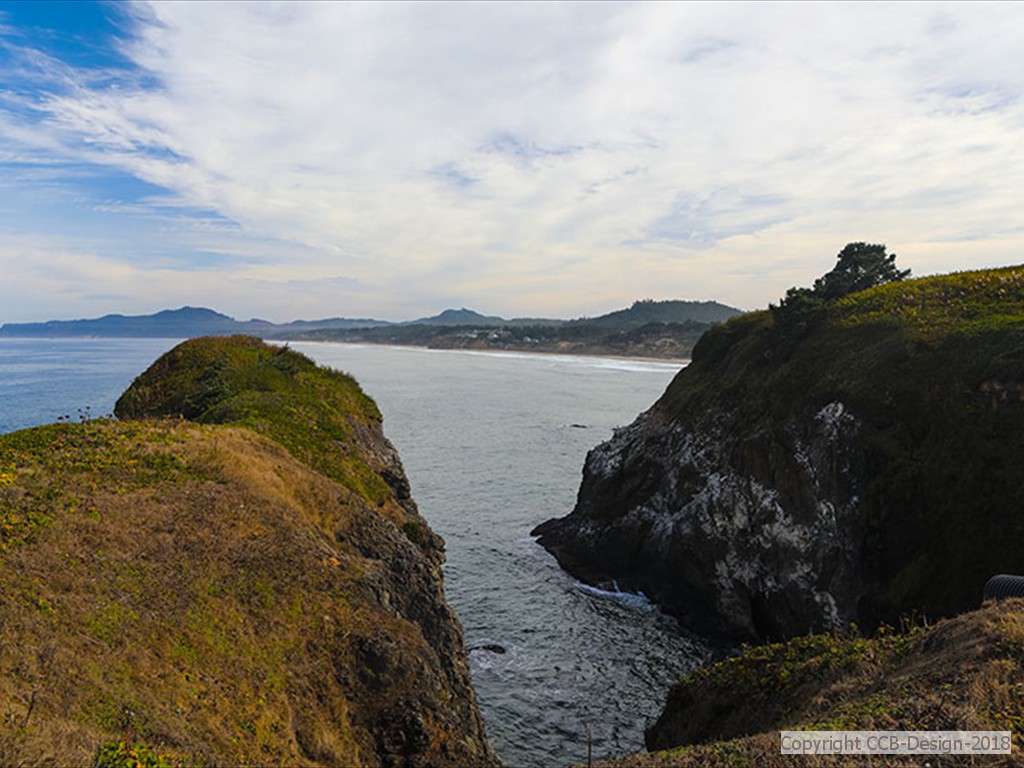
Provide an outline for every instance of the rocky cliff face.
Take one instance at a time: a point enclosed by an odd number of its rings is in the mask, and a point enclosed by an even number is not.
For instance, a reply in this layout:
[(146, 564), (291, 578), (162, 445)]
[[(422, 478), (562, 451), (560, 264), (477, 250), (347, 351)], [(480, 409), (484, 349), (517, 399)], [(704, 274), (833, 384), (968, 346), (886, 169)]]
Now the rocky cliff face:
[(781, 422), (742, 423), (737, 413), (716, 409), (699, 415), (692, 422), (667, 418), (659, 409), (651, 410), (588, 454), (577, 505), (571, 516), (539, 526), (540, 540), (570, 571), (591, 582), (617, 582), (621, 589), (644, 592), (691, 628), (705, 634), (747, 638), (775, 637), (834, 627), (850, 620), (862, 582), (856, 568), (858, 532), (857, 513), (861, 458), (856, 441), (857, 421), (839, 402), (829, 404), (804, 419)]
[(1024, 404), (1018, 394), (1024, 373), (1024, 336), (1017, 321), (1024, 306), (1024, 271), (1011, 269), (897, 283), (850, 297), (835, 306), (799, 339), (784, 338), (768, 312), (752, 313), (708, 332), (695, 349), (691, 366), (681, 372), (657, 404), (588, 455), (576, 507), (569, 516), (544, 523), (534, 531), (568, 571), (589, 582), (617, 582), (620, 588), (644, 592), (696, 631), (739, 640), (779, 639), (856, 622), (870, 626), (916, 611), (937, 617), (976, 606), (983, 582), (993, 573), (1024, 568), (1024, 523), (1021, 518)]
[(0, 588), (6, 599), (0, 611), (0, 718), (0, 765), (122, 765), (141, 757), (167, 765), (426, 766), (497, 765), (475, 704), (461, 626), (443, 598), (443, 543), (419, 516), (396, 452), (381, 432), (379, 412), (351, 379), (253, 339), (196, 339), (175, 349), (137, 380), (118, 406), (120, 421), (57, 425), (0, 436)]

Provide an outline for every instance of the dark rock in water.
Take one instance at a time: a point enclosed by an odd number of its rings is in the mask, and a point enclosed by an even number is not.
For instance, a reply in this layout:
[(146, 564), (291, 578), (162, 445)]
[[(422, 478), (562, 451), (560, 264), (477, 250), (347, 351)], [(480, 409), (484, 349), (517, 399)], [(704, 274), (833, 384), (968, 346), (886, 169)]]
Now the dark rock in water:
[(661, 399), (647, 412), (588, 454), (576, 505), (569, 516), (544, 522), (533, 532), (569, 573), (592, 584), (615, 579), (623, 590), (644, 593), (693, 630), (731, 640), (779, 639), (856, 623), (867, 629), (914, 611), (936, 618), (975, 607), (983, 584), (994, 572), (1024, 572), (1024, 369), (1024, 268), (1019, 267), (894, 283), (847, 297), (797, 329), (777, 325), (771, 311), (751, 313), (708, 331), (694, 350), (692, 364), (678, 374)]
[(469, 652), (478, 651), (485, 651), (500, 654), (506, 654), (507, 650), (499, 644), (493, 643), (485, 643), (472, 646), (468, 649)]

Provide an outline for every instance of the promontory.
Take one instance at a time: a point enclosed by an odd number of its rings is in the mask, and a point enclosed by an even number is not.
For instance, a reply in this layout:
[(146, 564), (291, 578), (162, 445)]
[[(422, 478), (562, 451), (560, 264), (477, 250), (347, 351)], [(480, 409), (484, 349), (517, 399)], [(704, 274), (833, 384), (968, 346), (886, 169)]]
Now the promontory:
[(1014, 267), (885, 283), (832, 298), (822, 277), (814, 291), (794, 288), (780, 306), (740, 316), (706, 332), (693, 351), (692, 364), (680, 372), (656, 404), (588, 455), (575, 509), (566, 517), (544, 523), (535, 531), (568, 571), (590, 583), (615, 582), (624, 590), (642, 591), (693, 630), (732, 641), (767, 641), (857, 625), (866, 630), (915, 614), (934, 619), (977, 607), (985, 581), (995, 573), (1024, 573), (1024, 267)]
[[(841, 252), (837, 266), (810, 289), (791, 289), (780, 305), (733, 319), (704, 333), (691, 359), (653, 406), (588, 454), (576, 505), (568, 516), (543, 523), (534, 531), (565, 568), (582, 580), (648, 595), (689, 629), (718, 640), (724, 659), (688, 673), (671, 688), (662, 715), (645, 730), (649, 753), (610, 761), (609, 768), (825, 765), (1022, 765), (1024, 599), (982, 603), (983, 587), (992, 575), (1024, 571), (1024, 266), (908, 280), (881, 247), (855, 242)], [(819, 731), (998, 731), (1003, 754), (781, 755), (781, 730)]]
[(462, 629), (443, 596), (443, 543), (417, 511), (397, 452), (383, 435), (379, 410), (353, 380), (285, 348), (238, 336), (194, 339), (172, 349), (136, 380), (116, 404), (117, 419), (56, 424), (0, 435), (0, 765), (85, 765), (494, 766), (498, 760), (487, 742), (471, 685)]

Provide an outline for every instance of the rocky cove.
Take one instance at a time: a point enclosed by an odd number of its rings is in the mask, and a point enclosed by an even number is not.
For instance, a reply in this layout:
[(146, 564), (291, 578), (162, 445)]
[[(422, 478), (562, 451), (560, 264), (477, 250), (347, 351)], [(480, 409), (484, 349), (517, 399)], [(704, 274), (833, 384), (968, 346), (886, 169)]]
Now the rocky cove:
[[(892, 282), (792, 311), (776, 307), (728, 321), (703, 335), (686, 367), (651, 408), (588, 454), (576, 505), (568, 516), (547, 521), (533, 531), (569, 572), (590, 583), (645, 593), (689, 628), (727, 644), (758, 643), (738, 656), (690, 674), (674, 687), (662, 718), (646, 731), (649, 749), (671, 751), (621, 761), (621, 765), (781, 765), (776, 742), (778, 728), (1015, 728), (1014, 756), (999, 764), (1019, 765), (1019, 730), (1024, 703), (1020, 681), (1020, 604), (975, 613), (990, 575), (1024, 571), (1024, 462), (1024, 402), (1019, 395), (1024, 368), (1024, 270), (1020, 267)], [(947, 701), (934, 692), (967, 687), (982, 695)], [(912, 673), (897, 663), (905, 653), (919, 653)], [(894, 657), (885, 648), (895, 626), (900, 650)], [(1013, 639), (988, 632), (989, 625), (1009, 630)], [(884, 764), (918, 764), (909, 758)]]
[[(298, 354), (238, 338), (192, 341), (162, 358), (121, 398), (117, 421), (61, 424), (5, 435), (0, 445), (4, 522), (2, 564), (5, 648), (15, 648), (0, 677), (7, 706), (0, 756), (5, 764), (88, 764), (130, 748), (174, 764), (495, 765), (475, 704), (461, 630), (441, 592), (442, 543), (418, 513), (395, 450), (380, 433), (380, 412), (349, 378), (320, 369)], [(673, 688), (664, 716), (648, 735), (652, 764), (726, 765), (735, 747), (757, 764), (773, 728), (791, 725), (1013, 725), (1020, 721), (1019, 612), (1012, 606), (931, 628), (934, 619), (977, 607), (981, 584), (993, 570), (1019, 570), (1018, 498), (1020, 338), (1012, 318), (1020, 315), (1020, 269), (916, 280), (855, 295), (833, 307), (797, 340), (782, 335), (771, 312), (753, 313), (713, 329), (656, 405), (589, 455), (575, 511), (538, 531), (566, 568), (589, 583), (643, 591), (693, 630), (727, 643), (776, 641), (693, 673)], [(983, 697), (912, 705), (955, 680)], [(888, 644), (870, 633), (909, 616), (915, 629)], [(914, 671), (931, 665), (937, 674), (919, 681)]]
[[(704, 655), (702, 643), (680, 642), (676, 624), (644, 602), (587, 594), (527, 533), (549, 513), (570, 508), (585, 454), (599, 434), (608, 434), (660, 394), (678, 366), (662, 363), (542, 355), (520, 356), (304, 343), (291, 346), (323, 366), (351, 372), (379, 406), (385, 432), (398, 448), (420, 514), (445, 540), (445, 601), (454, 608), (465, 630), (475, 693), (490, 742), (507, 766), (567, 765), (587, 757), (587, 722), (593, 722), (593, 755), (601, 757), (634, 751), (643, 743), (643, 726), (659, 714), (660, 693)], [(109, 413), (136, 376), (176, 344), (172, 340), (102, 342), (70, 339), (40, 342), (0, 341), (0, 390), (22, 392), (39, 403), (35, 412), (9, 399), (2, 412), (10, 429), (24, 429), (89, 404), (93, 414)], [(250, 369), (248, 382), (239, 379), (228, 359), (206, 374), (201, 386), (180, 382), (191, 393), (189, 409), (220, 398), (215, 390), (255, 399), (262, 384)], [(254, 425), (259, 430), (296, 420), (295, 441), (309, 428), (310, 402), (300, 391), (273, 399), (280, 416)], [(97, 433), (106, 421), (94, 418), (83, 424), (60, 424), (42, 428)], [(9, 705), (19, 727), (32, 695)], [(36, 391), (27, 378), (10, 375), (13, 364), (47, 386)], [(226, 426), (172, 417), (174, 424), (216, 429)], [(274, 598), (266, 579), (260, 579), (261, 603)], [(124, 416), (118, 423), (140, 427), (149, 420)], [(505, 655), (472, 647), (500, 643)], [(232, 570), (224, 566), (209, 577), (215, 583)], [(203, 496), (189, 493), (180, 504), (201, 503)], [(37, 703), (28, 721), (32, 731), (41, 712)], [(301, 602), (292, 594), (284, 593), (293, 613)], [(72, 391), (70, 406), (60, 404), (62, 390)], [(133, 743), (161, 746), (134, 733)], [(204, 630), (215, 634), (218, 620), (212, 616)], [(223, 515), (230, 520), (245, 512), (226, 508)], [(114, 461), (95, 465), (95, 471), (110, 471)], [(324, 424), (305, 438), (309, 448)], [(521, 394), (529, 392), (529, 410), (524, 412)], [(333, 454), (340, 471), (347, 457)], [(268, 362), (262, 376), (277, 376)], [(340, 413), (352, 409), (330, 399)], [(298, 371), (305, 379), (312, 369), (302, 366)], [(157, 377), (146, 376), (150, 389)], [(615, 698), (603, 695), (612, 686)]]

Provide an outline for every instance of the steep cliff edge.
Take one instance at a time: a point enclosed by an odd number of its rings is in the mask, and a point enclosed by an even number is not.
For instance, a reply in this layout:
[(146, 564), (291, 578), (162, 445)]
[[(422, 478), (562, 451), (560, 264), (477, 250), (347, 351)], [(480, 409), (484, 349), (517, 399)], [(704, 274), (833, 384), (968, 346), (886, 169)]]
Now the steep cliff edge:
[(0, 764), (22, 765), (117, 765), (132, 752), (166, 765), (431, 766), (497, 765), (474, 701), (461, 627), (442, 595), (443, 543), (419, 516), (396, 452), (382, 434), (378, 409), (349, 377), (321, 368), (297, 353), (244, 337), (192, 340), (172, 350), (138, 378), (117, 404), (120, 420), (53, 425), (0, 436), (0, 645)]
[(772, 311), (750, 313), (707, 332), (695, 348), (692, 365), (681, 371), (655, 406), (588, 455), (576, 507), (567, 517), (546, 522), (534, 531), (568, 571), (589, 582), (616, 581), (621, 588), (644, 592), (696, 631), (741, 640), (775, 639), (843, 626), (852, 620), (869, 627), (914, 611), (937, 617), (976, 607), (983, 584), (992, 573), (1024, 570), (1024, 323), (1024, 268), (1009, 268), (891, 283), (839, 299), (801, 328), (783, 327)]

